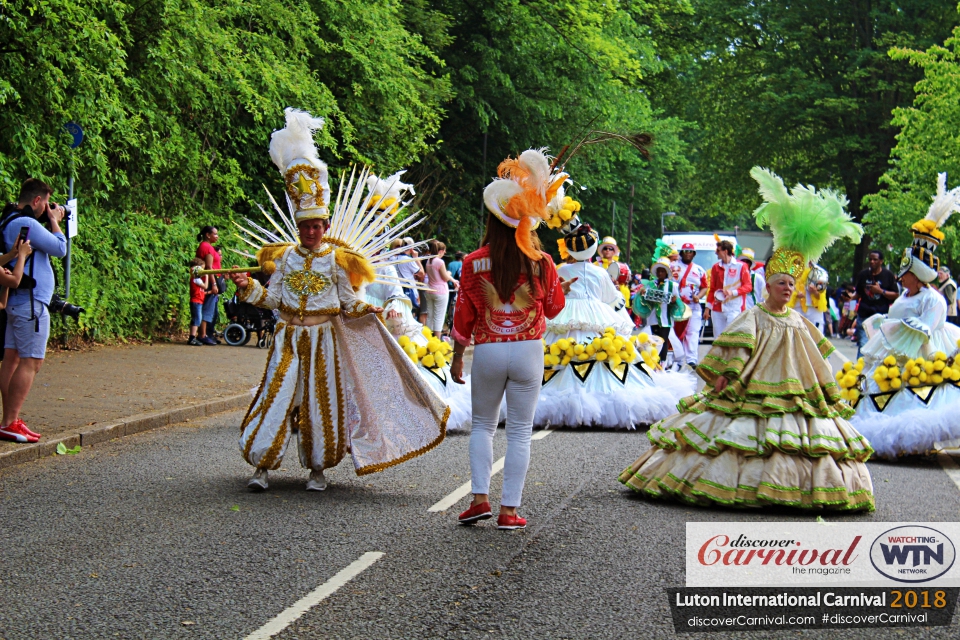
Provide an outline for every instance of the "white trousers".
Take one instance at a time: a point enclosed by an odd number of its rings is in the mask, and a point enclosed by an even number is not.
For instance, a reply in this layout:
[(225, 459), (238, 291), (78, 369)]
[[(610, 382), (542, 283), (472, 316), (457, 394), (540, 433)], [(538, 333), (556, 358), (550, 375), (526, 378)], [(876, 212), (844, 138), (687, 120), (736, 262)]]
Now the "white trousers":
[(699, 340), (702, 323), (702, 306), (695, 303), (689, 303), (692, 315), (688, 321), (683, 339), (678, 338), (674, 327), (670, 334), (670, 340), (674, 353), (674, 362), (681, 364), (697, 364), (699, 360)]
[(734, 321), (741, 312), (738, 308), (733, 310), (724, 310), (719, 312), (715, 311), (711, 311), (711, 318), (713, 325), (713, 332), (714, 340), (721, 335), (726, 329), (729, 324)]
[(438, 337), (442, 331), (449, 299), (449, 290), (439, 294), (432, 292), (422, 292), (422, 303), (421, 314), (426, 316), (425, 326), (431, 329)]
[(800, 311), (809, 321), (813, 323), (822, 331), (824, 330), (824, 312), (817, 310), (816, 307), (812, 305), (808, 307), (806, 312), (802, 312), (802, 307), (797, 306), (797, 311)]
[(507, 446), (504, 468), (501, 506), (520, 507), (526, 473), (529, 465), (533, 418), (539, 397), (543, 374), (543, 354), (540, 339), (514, 342), (482, 344), (475, 346), (471, 376), (472, 410), (472, 428), (469, 446), (473, 494), (489, 494), (493, 457), (492, 443), (499, 418), (502, 399), (505, 393), (507, 404), (506, 430)]

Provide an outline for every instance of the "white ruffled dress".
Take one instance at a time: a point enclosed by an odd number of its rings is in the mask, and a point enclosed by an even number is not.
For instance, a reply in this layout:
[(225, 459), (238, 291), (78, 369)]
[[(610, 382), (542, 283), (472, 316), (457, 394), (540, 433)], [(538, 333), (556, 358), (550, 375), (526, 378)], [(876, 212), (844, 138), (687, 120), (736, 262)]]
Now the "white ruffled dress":
[(903, 455), (930, 453), (949, 441), (960, 438), (960, 388), (952, 381), (918, 387), (903, 386), (900, 390), (882, 393), (872, 374), (887, 356), (893, 355), (901, 369), (907, 360), (922, 357), (930, 361), (938, 351), (950, 356), (957, 353), (960, 328), (946, 321), (946, 303), (942, 296), (930, 287), (924, 287), (914, 296), (902, 295), (894, 301), (887, 315), (876, 314), (863, 323), (870, 339), (861, 351), (865, 361), (866, 388), (851, 423), (868, 440), (878, 456), (891, 459)]
[[(411, 303), (398, 285), (386, 284), (377, 282), (367, 286), (363, 292), (363, 297), (368, 304), (383, 307), (382, 318), (389, 332), (396, 338), (405, 335), (419, 346), (426, 346), (428, 340), (423, 334), (423, 325), (414, 318)], [(436, 369), (430, 369), (417, 362), (416, 368), (449, 407), (450, 413), (446, 427), (447, 432), (468, 431), (472, 423), (472, 408), (469, 376), (465, 377), (465, 384), (461, 385), (454, 382), (451, 377), (449, 365)], [(398, 277), (394, 266), (378, 267), (378, 272), (389, 276)], [(386, 319), (390, 310), (398, 312), (399, 318)]]
[[(607, 363), (595, 361), (574, 362), (545, 373), (534, 421), (534, 426), (602, 427), (606, 428), (633, 429), (638, 425), (650, 424), (674, 412), (679, 399), (693, 392), (695, 382), (690, 374), (645, 370), (638, 355), (635, 364), (623, 364), (612, 369)], [(602, 335), (607, 327), (613, 327), (619, 336), (626, 338), (630, 336), (634, 327), (627, 314), (621, 312), (625, 304), (623, 297), (604, 270), (587, 262), (559, 265), (558, 274), (565, 279), (577, 278), (566, 298), (565, 308), (554, 319), (547, 321), (544, 339), (548, 345), (562, 338), (582, 343)]]

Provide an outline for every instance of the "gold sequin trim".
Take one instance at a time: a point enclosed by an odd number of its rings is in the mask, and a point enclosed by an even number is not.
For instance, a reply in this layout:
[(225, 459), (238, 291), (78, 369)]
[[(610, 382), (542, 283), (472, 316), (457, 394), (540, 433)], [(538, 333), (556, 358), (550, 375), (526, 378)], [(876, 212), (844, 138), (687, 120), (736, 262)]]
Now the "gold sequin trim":
[(335, 438), (333, 428), (330, 404), (327, 371), (327, 364), (324, 352), (322, 337), (326, 337), (322, 335), (318, 341), (315, 381), (316, 397), (320, 407), (324, 438), (324, 468), (331, 468), (336, 465), (334, 461), (335, 453)]
[[(328, 308), (324, 308), (315, 310), (302, 310), (302, 316), (331, 315), (335, 315), (339, 314), (341, 310), (340, 307), (332, 307)], [(279, 308), (281, 312), (288, 313), (294, 315), (301, 315), (301, 309), (287, 306), (288, 305), (281, 304)]]
[[(266, 397), (263, 401), (262, 408), (258, 413), (262, 415), (259, 423), (249, 437), (243, 452), (243, 457), (249, 462), (250, 449), (260, 429), (263, 425), (263, 420), (271, 407), (282, 385), (287, 371), (293, 358), (293, 353), (292, 336), (291, 332), (287, 331), (284, 336), (281, 358), (278, 368), (270, 382)], [(248, 425), (244, 425), (244, 429)]]
[[(265, 366), (262, 378), (255, 395), (241, 423), (241, 436), (245, 427), (252, 419), (256, 414), (252, 413), (255, 407), (262, 396), (264, 391), (269, 366)], [(267, 361), (268, 365), (272, 360), (277, 342), (274, 339), (271, 343), (267, 356)], [(283, 325), (279, 324), (274, 328), (277, 333)]]
[[(257, 281), (252, 278), (248, 278), (247, 286), (242, 289), (237, 289), (237, 296), (241, 301), (250, 303), (256, 305), (260, 303), (266, 292), (262, 285)], [(249, 297), (258, 292), (259, 288), (259, 294), (255, 300), (250, 300)]]
[(394, 460), (384, 463), (379, 463), (360, 468), (356, 472), (358, 476), (366, 475), (382, 471), (390, 467), (397, 465), (427, 452), (439, 445), (444, 440), (446, 431), (446, 426), (450, 413), (450, 407), (446, 406), (441, 422), (440, 423), (440, 434), (434, 441), (423, 447), (415, 451), (406, 454)]
[[(306, 258), (313, 257), (322, 257), (330, 254), (334, 249), (329, 246), (323, 248), (317, 251), (311, 251), (298, 244), (295, 248), (296, 253), (302, 257)], [(324, 237), (321, 241), (329, 243), (328, 239)]]
[(344, 415), (344, 405), (343, 384), (341, 378), (341, 368), (339, 360), (339, 352), (337, 344), (337, 336), (333, 335), (334, 368), (335, 384), (337, 407), (337, 435), (338, 437), (336, 463), (337, 465), (342, 460), (345, 454), (346, 444)]
[(352, 310), (342, 310), (343, 314), (352, 318), (359, 318), (371, 313), (372, 306), (364, 302), (356, 301)]
[[(309, 394), (304, 392), (299, 411), (299, 425), (301, 449), (305, 455), (305, 466), (312, 469), (314, 461), (313, 452), (313, 427), (311, 414), (312, 410)], [(309, 388), (312, 359), (310, 333), (307, 331), (303, 331), (298, 344), (302, 378), (304, 391)]]

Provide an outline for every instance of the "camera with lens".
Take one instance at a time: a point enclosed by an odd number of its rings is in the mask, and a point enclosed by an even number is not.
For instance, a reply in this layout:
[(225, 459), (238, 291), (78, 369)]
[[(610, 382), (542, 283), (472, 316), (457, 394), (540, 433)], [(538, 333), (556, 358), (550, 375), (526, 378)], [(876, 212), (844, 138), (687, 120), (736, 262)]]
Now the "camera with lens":
[(72, 317), (73, 319), (78, 321), (80, 314), (84, 313), (85, 309), (62, 299), (59, 295), (55, 293), (52, 298), (48, 306), (50, 313), (58, 313), (64, 316)]
[[(55, 202), (49, 202), (49, 209), (55, 208), (59, 206), (63, 209), (64, 214), (61, 220), (61, 222), (65, 223), (70, 219), (71, 213), (69, 209), (64, 205), (59, 205)], [(40, 223), (45, 225), (49, 223), (49, 215), (47, 211), (46, 211), (37, 218)]]

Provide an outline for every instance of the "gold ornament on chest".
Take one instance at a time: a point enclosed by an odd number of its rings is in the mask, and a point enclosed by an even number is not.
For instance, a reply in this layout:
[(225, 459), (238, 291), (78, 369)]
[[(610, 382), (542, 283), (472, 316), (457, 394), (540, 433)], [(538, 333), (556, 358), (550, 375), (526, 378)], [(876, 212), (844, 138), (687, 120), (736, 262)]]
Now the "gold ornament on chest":
[(319, 295), (331, 285), (331, 281), (329, 277), (323, 274), (310, 270), (299, 270), (286, 275), (283, 280), (284, 285), (288, 291), (298, 296), (304, 296)]

